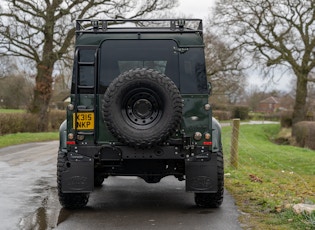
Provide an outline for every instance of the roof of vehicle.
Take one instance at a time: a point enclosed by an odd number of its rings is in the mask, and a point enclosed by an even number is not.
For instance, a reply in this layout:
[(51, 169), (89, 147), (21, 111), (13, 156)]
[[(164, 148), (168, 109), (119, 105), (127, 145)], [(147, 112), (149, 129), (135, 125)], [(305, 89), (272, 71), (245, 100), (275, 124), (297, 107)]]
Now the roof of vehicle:
[[(76, 33), (76, 46), (91, 45), (99, 45), (106, 40), (136, 39), (163, 40), (174, 40), (181, 47), (203, 47), (202, 20), (198, 19), (165, 19), (161, 20), (157, 19), (151, 20), (87, 20), (77, 20)], [(188, 23), (189, 27), (184, 26)]]

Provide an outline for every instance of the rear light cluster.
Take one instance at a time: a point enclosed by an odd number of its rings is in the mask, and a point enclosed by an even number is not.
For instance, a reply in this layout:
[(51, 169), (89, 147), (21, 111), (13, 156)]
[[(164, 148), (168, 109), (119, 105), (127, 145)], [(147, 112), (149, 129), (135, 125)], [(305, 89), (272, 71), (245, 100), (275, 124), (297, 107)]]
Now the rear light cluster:
[[(83, 135), (78, 135), (77, 134), (76, 139), (80, 141), (84, 140), (85, 136)], [(68, 139), (70, 140), (74, 140), (74, 134), (73, 133), (69, 133), (68, 135)]]
[(67, 146), (68, 145), (75, 145), (76, 143), (74, 139), (74, 134), (73, 133), (69, 133), (68, 136)]
[(75, 145), (77, 143), (74, 141), (67, 141), (67, 145)]
[(207, 133), (202, 134), (201, 132), (195, 132), (194, 136), (194, 140), (199, 141), (203, 139), (206, 140), (203, 143), (203, 145), (212, 145), (212, 142), (210, 141), (211, 139), (211, 134), (206, 132)]
[[(67, 141), (67, 144), (70, 145), (74, 145), (75, 143), (74, 135), (73, 133), (69, 133), (68, 136), (68, 140), (70, 141)], [(82, 141), (86, 138), (85, 137), (84, 135), (77, 135), (76, 138), (77, 140)]]

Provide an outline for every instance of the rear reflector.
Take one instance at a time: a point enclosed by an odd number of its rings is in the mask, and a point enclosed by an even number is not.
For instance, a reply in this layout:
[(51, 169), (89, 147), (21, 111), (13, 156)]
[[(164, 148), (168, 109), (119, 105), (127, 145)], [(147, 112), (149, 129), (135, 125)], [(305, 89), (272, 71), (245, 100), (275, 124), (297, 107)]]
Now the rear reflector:
[(207, 146), (212, 145), (212, 142), (205, 142), (207, 141), (203, 142), (203, 145), (209, 145)]
[(67, 145), (75, 145), (77, 143), (74, 141), (67, 141)]

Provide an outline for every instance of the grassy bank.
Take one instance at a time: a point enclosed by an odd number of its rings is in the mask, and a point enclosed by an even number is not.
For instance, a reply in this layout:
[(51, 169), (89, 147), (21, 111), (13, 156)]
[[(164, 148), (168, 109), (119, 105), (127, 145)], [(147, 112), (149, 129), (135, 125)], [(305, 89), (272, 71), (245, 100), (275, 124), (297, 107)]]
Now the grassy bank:
[(46, 132), (44, 133), (21, 133), (9, 134), (1, 136), (0, 137), (0, 148), (12, 145), (22, 144), (32, 142), (48, 141), (53, 140), (58, 140), (59, 138), (59, 133), (57, 132)]
[(241, 216), (241, 222), (246, 224), (245, 228), (256, 229), (315, 229), (315, 214), (311, 215), (297, 215), (293, 213), (291, 206), (296, 203), (315, 203), (315, 182), (314, 178), (315, 174), (315, 151), (289, 146), (277, 145), (272, 142), (273, 137), (276, 136), (280, 129), (279, 125), (245, 125), (240, 128), (239, 149), (239, 166), (237, 170), (230, 166), (230, 155), (231, 127), (223, 127), (223, 140), (225, 159), (225, 183), (226, 187), (234, 197), (238, 206), (245, 214)]

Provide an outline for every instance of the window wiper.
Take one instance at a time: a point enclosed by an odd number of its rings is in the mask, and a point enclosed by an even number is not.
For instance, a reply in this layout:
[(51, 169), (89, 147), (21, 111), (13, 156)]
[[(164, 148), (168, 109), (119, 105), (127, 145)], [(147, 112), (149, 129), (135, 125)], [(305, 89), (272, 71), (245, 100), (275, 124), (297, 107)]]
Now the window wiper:
[(185, 53), (190, 49), (188, 48), (181, 48), (173, 47), (174, 54), (175, 53), (181, 53), (181, 54)]

